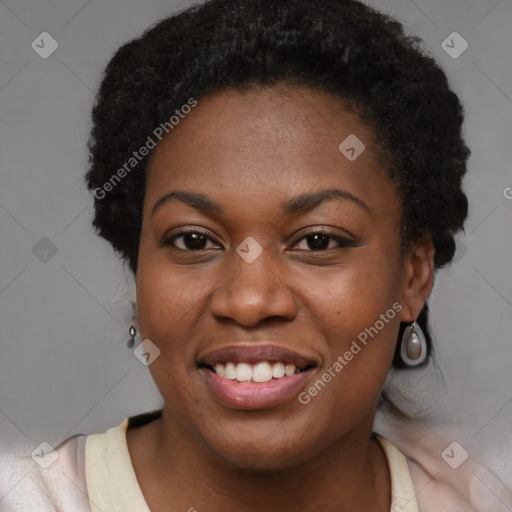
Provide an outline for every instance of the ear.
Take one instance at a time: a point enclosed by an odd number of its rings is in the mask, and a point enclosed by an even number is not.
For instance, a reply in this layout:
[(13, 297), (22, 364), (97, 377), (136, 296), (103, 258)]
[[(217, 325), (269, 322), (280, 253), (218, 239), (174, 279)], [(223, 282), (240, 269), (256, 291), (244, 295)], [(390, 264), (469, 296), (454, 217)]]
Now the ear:
[(400, 318), (402, 322), (411, 322), (416, 320), (425, 303), (430, 295), (434, 282), (434, 247), (432, 241), (430, 239), (416, 242), (407, 249), (404, 259), (402, 273), (402, 280), (401, 303), (403, 307)]

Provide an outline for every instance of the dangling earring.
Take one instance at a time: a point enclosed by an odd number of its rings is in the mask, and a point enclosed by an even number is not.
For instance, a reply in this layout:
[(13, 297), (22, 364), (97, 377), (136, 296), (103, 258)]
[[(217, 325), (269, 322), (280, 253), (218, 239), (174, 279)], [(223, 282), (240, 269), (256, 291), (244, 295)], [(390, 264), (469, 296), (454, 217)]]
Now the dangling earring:
[(401, 346), (401, 357), (404, 363), (408, 366), (417, 366), (424, 362), (427, 356), (427, 346), (425, 336), (419, 325), (414, 320), (411, 325), (406, 328), (403, 334)]
[(127, 344), (128, 348), (132, 348), (135, 344), (135, 336), (137, 335), (137, 331), (133, 325), (130, 325), (129, 330), (130, 338), (127, 342)]
[(130, 335), (130, 339), (127, 342), (127, 346), (128, 348), (132, 348), (135, 344), (135, 339), (137, 335), (137, 330), (135, 326), (137, 323), (136, 304), (134, 301), (132, 304), (133, 313), (132, 318), (132, 322), (130, 326), (128, 331)]

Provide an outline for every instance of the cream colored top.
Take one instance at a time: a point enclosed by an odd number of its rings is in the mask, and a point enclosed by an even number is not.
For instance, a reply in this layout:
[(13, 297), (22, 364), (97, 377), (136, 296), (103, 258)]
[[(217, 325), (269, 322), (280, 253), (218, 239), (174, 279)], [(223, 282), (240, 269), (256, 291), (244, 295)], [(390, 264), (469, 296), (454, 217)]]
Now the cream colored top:
[[(121, 425), (101, 434), (72, 436), (55, 448), (58, 455), (48, 452), (52, 457), (47, 467), (46, 458), (32, 457), (33, 445), (16, 451), (0, 448), (0, 512), (110, 512), (149, 512), (136, 478), (126, 443), (126, 429), (150, 422), (160, 410), (129, 418)], [(500, 444), (500, 455), (493, 458), (492, 466), (484, 465), (476, 454), (478, 446), (463, 438), (459, 432), (438, 427), (435, 435), (430, 427), (419, 421), (408, 421), (389, 418), (377, 427), (382, 436), (377, 438), (384, 450), (390, 470), (392, 483), (392, 512), (512, 512), (512, 481), (510, 447), (504, 443)], [(418, 492), (414, 498), (414, 489)]]
[[(88, 494), (92, 512), (151, 512), (140, 489), (131, 461), (126, 440), (126, 434), (129, 418), (120, 425), (112, 428), (104, 433), (87, 436), (85, 446), (85, 470)], [(391, 476), (391, 483), (392, 503), (390, 512), (419, 512), (408, 464), (406, 458), (390, 441), (383, 437), (377, 435), (377, 439), (385, 452)]]

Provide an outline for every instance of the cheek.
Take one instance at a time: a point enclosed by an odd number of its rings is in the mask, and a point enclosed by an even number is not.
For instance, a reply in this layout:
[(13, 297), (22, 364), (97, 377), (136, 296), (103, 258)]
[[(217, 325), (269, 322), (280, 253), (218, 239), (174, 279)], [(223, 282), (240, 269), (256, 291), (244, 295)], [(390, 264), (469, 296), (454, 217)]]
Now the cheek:
[[(335, 333), (343, 338), (353, 337), (366, 328), (373, 325), (379, 318), (381, 314), (385, 314), (400, 297), (400, 267), (373, 254), (368, 250), (362, 250), (359, 254), (355, 254), (349, 261), (344, 262), (343, 266), (327, 268), (324, 273), (316, 269), (308, 269), (296, 274), (297, 284), (294, 289), (298, 296), (306, 298), (305, 309), (313, 310), (318, 318)], [(390, 315), (396, 317), (391, 310)]]
[(168, 251), (164, 248), (158, 248), (149, 234), (144, 234), (144, 229), (140, 247), (136, 286), (139, 323), (141, 328), (141, 334), (162, 344), (169, 338), (179, 339), (179, 334), (188, 331), (189, 327), (195, 325), (199, 314), (209, 290), (214, 282), (214, 275), (208, 271), (207, 265), (173, 265), (170, 261)]
[(171, 376), (178, 376), (183, 370), (183, 362), (187, 361), (187, 368), (190, 364), (187, 354), (190, 349), (184, 341), (195, 324), (195, 317), (193, 308), (194, 300), (197, 305), (197, 286), (189, 280), (185, 283), (178, 268), (173, 271), (169, 263), (165, 259), (165, 250), (155, 249), (150, 242), (143, 237), (141, 242), (136, 280), (137, 312), (141, 337), (151, 340), (160, 350), (160, 356), (150, 367), (151, 373), (168, 371)]
[[(306, 307), (315, 318), (318, 328), (328, 342), (328, 356), (325, 361), (323, 371), (332, 370), (336, 377), (333, 381), (339, 384), (332, 387), (333, 392), (347, 394), (351, 389), (355, 395), (362, 393), (367, 389), (369, 393), (375, 393), (383, 383), (391, 365), (400, 323), (399, 312), (402, 308), (399, 302), (400, 278), (400, 267), (378, 255), (370, 255), (368, 250), (368, 257), (363, 253), (360, 257), (344, 267), (319, 276), (318, 271), (314, 280), (306, 274), (302, 276), (301, 287), (308, 290)], [(338, 362), (337, 368), (331, 368)]]
[(141, 244), (136, 289), (139, 327), (142, 338), (151, 340), (160, 350), (160, 355), (148, 368), (155, 383), (167, 406), (173, 410), (175, 415), (185, 421), (187, 417), (185, 405), (191, 400), (187, 389), (191, 388), (191, 375), (195, 367), (193, 347), (187, 342), (194, 333), (200, 322), (198, 313), (201, 303), (199, 295), (204, 286), (200, 286), (199, 280), (183, 279), (183, 272), (172, 270), (169, 264), (162, 260), (157, 252), (145, 253)]

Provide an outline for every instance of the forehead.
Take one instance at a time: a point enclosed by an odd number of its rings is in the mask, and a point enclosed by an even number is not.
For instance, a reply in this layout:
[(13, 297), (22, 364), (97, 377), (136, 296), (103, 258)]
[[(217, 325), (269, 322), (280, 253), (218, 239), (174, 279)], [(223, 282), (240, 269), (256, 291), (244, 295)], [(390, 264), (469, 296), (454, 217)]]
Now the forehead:
[[(378, 202), (384, 194), (394, 195), (386, 172), (379, 163), (373, 131), (362, 122), (357, 114), (349, 109), (341, 99), (306, 88), (275, 86), (242, 92), (227, 90), (199, 100), (197, 106), (183, 118), (157, 147), (148, 168), (146, 193), (147, 201), (154, 201), (169, 189), (199, 191), (208, 194), (214, 190), (221, 195), (234, 191), (245, 198), (259, 196), (267, 200), (271, 196), (295, 195), (316, 188), (345, 187), (355, 194), (363, 195), (371, 202)], [(354, 152), (345, 153), (351, 146), (355, 148), (357, 158), (353, 159)]]

